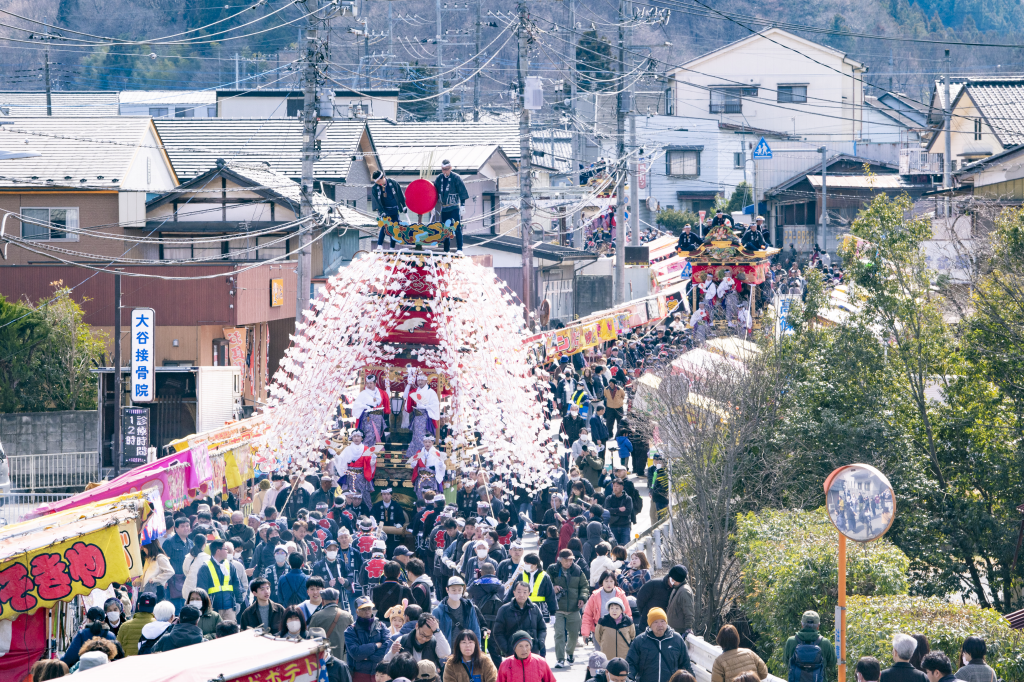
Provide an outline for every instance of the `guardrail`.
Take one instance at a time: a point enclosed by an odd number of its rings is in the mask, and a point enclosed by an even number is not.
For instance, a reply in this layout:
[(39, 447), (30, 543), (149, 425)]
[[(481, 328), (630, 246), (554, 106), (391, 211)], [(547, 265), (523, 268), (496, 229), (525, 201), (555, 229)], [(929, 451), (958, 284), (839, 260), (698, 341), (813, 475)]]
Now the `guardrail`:
[[(711, 672), (715, 659), (722, 654), (722, 649), (719, 647), (691, 634), (686, 638), (686, 642), (692, 666), (697, 682), (711, 682)], [(769, 674), (764, 682), (786, 682), (786, 680)]]
[(22, 521), (23, 517), (41, 504), (56, 502), (70, 497), (72, 493), (46, 493), (14, 491), (6, 494), (0, 494), (0, 520), (4, 526)]
[(68, 488), (83, 489), (89, 482), (101, 480), (100, 458), (98, 452), (75, 452), (67, 453), (16, 455), (7, 457), (12, 488), (27, 491), (35, 491)]

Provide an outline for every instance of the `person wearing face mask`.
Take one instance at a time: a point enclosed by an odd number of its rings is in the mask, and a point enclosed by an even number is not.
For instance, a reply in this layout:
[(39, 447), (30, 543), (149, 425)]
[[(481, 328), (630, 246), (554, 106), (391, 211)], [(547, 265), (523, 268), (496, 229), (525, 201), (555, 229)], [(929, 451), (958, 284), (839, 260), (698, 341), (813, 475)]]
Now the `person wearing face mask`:
[[(528, 553), (523, 558), (523, 568), (517, 577), (519, 581), (526, 583), (529, 588), (529, 599), (542, 610), (546, 609), (546, 614), (554, 614), (558, 608), (558, 601), (552, 582), (546, 573), (542, 570), (540, 557), (534, 553)], [(506, 596), (506, 604), (512, 600), (515, 585), (514, 583)]]
[(273, 550), (273, 561), (265, 568), (262, 576), (270, 582), (271, 586), (271, 597), (276, 601), (280, 601), (280, 598), (277, 587), (280, 581), (290, 569), (288, 562), (288, 549), (282, 544), (278, 544)]
[(470, 630), (480, 638), (480, 618), (475, 607), (470, 600), (464, 597), (466, 585), (464, 580), (458, 576), (453, 576), (448, 580), (447, 593), (447, 598), (434, 609), (433, 613), (439, 624), (441, 632), (447, 641), (452, 641), (455, 634), (464, 629)]
[(282, 627), (276, 636), (293, 641), (297, 641), (308, 639), (306, 631), (306, 620), (301, 610), (296, 606), (290, 606), (285, 609)]
[(490, 557), (489, 553), (490, 549), (488, 544), (485, 540), (476, 541), (472, 551), (466, 550), (465, 558), (461, 572), (465, 580), (471, 582), (481, 577), (481, 569), (483, 565), (487, 564), (491, 565), (496, 573), (499, 562)]
[(123, 607), (119, 599), (112, 597), (104, 601), (104, 610), (108, 629), (116, 636), (119, 632), (120, 628), (125, 622)]
[(361, 573), (362, 563), (362, 558), (357, 548), (353, 547), (351, 533), (345, 528), (341, 528), (338, 534), (338, 561), (342, 568), (343, 572), (342, 578), (343, 582), (339, 588), (342, 593), (340, 603), (344, 609), (351, 611), (354, 607), (357, 591), (360, 587), (356, 578)]
[(568, 414), (562, 421), (561, 430), (565, 446), (569, 447), (578, 440), (581, 430), (586, 427), (586, 421), (579, 414), (579, 407), (575, 405), (569, 405)]
[(329, 539), (324, 544), (324, 558), (312, 565), (312, 575), (320, 577), (324, 582), (325, 587), (332, 587), (340, 589), (343, 581), (343, 566), (338, 562), (339, 544), (337, 540)]
[[(228, 543), (228, 559), (235, 574), (238, 578), (240, 589), (242, 595), (248, 595), (248, 590), (249, 576), (244, 564), (240, 559), (240, 552), (237, 550), (241, 543), (237, 537), (231, 537)], [(236, 615), (244, 606), (243, 600), (239, 600), (235, 606), (235, 611)]]
[[(573, 463), (583, 456), (583, 449), (594, 445), (591, 436), (589, 426), (583, 426), (580, 429), (578, 438), (571, 444), (571, 459)], [(571, 464), (569, 468), (570, 476), (570, 484), (573, 479), (572, 471), (575, 469), (578, 477), (580, 471), (576, 465)], [(589, 494), (593, 495), (591, 490)]]
[(212, 609), (210, 598), (206, 591), (200, 588), (196, 588), (189, 593), (187, 603), (200, 611), (201, 615), (197, 624), (202, 631), (204, 640), (215, 639), (217, 626), (222, 622), (220, 615)]
[(271, 600), (271, 585), (267, 579), (261, 577), (253, 580), (250, 584), (250, 590), (254, 599), (253, 603), (240, 614), (238, 623), (243, 630), (262, 627), (266, 632), (276, 632), (280, 630), (285, 610), (282, 605)]

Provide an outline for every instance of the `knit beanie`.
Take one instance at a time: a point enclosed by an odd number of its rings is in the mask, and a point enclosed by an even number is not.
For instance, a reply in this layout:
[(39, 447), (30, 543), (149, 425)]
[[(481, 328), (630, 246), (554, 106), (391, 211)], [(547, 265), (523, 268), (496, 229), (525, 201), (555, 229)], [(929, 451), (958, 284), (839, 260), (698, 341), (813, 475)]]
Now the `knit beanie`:
[(511, 638), (510, 643), (513, 650), (514, 650), (517, 644), (522, 641), (525, 640), (529, 641), (532, 648), (533, 640), (532, 638), (526, 631), (520, 630), (514, 633)]
[(648, 625), (652, 625), (655, 622), (659, 620), (663, 620), (667, 621), (667, 615), (664, 609), (655, 607), (648, 611), (647, 617), (647, 621)]

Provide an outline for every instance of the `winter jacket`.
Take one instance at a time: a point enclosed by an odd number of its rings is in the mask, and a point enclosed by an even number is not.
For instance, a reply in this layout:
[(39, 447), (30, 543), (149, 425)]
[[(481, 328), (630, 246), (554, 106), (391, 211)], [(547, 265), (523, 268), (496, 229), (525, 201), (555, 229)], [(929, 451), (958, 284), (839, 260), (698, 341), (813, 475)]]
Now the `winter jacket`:
[[(348, 627), (353, 623), (353, 619), (349, 612), (342, 610), (337, 603), (328, 603), (311, 617), (307, 625), (307, 629), (311, 627), (322, 627), (326, 633), (330, 630), (328, 637), (331, 647), (331, 654), (342, 660), (345, 655), (345, 639), (344, 634)], [(339, 618), (335, 624), (335, 616)], [(333, 630), (330, 628), (334, 622)]]
[(207, 555), (203, 562), (203, 554), (194, 561), (201, 561), (202, 565), (197, 575), (197, 587), (206, 590), (210, 597), (213, 610), (226, 610), (244, 602), (244, 594), (241, 581), (232, 563), (228, 564), (231, 591), (224, 590), (219, 592), (209, 593), (214, 584), (210, 570), (217, 570), (217, 578), (222, 585), (228, 578), (225, 574), (223, 565), (219, 565)]
[(651, 580), (651, 574), (649, 569), (625, 569), (618, 577), (619, 586), (623, 588), (624, 592), (628, 595), (636, 595), (642, 586)]
[(155, 620), (143, 626), (138, 644), (138, 654), (143, 655), (153, 653), (153, 648), (162, 636), (172, 627), (169, 622), (159, 621)]
[[(262, 621), (259, 613), (258, 602), (254, 600), (253, 603), (239, 614), (238, 623), (241, 630), (253, 629), (263, 627)], [(270, 600), (269, 606), (270, 610), (269, 615), (269, 632), (274, 633), (280, 632), (284, 615), (285, 609), (282, 605)]]
[[(591, 443), (589, 452), (577, 459), (576, 463), (581, 473), (581, 477), (588, 481), (593, 486), (598, 485), (604, 466), (604, 458), (603, 453), (597, 453), (595, 444)], [(597, 420), (602, 424), (604, 420)]]
[(211, 609), (203, 613), (196, 624), (200, 629), (205, 639), (213, 639), (216, 635), (216, 628), (222, 621), (218, 612)]
[(544, 658), (532, 653), (529, 658), (521, 660), (513, 656), (503, 661), (498, 669), (497, 682), (555, 682), (555, 678), (550, 668)]
[(754, 672), (760, 680), (764, 680), (768, 674), (767, 665), (752, 651), (744, 647), (724, 652), (715, 658), (711, 673), (711, 682), (729, 682), (746, 672)]
[[(473, 682), (468, 669), (461, 659), (461, 653), (456, 652), (455, 657), (449, 659), (444, 671), (442, 682)], [(479, 675), (481, 682), (497, 682), (497, 671), (490, 657), (486, 655), (480, 655), (478, 663), (474, 665), (473, 674)]]
[(413, 598), (410, 603), (414, 603), (420, 606), (424, 612), (429, 612), (432, 606), (431, 595), (434, 591), (434, 584), (429, 576), (424, 575), (415, 579), (410, 586), (410, 591), (412, 592)]
[(390, 632), (386, 625), (378, 619), (374, 618), (368, 628), (358, 619), (344, 631), (346, 655), (346, 661), (351, 672), (373, 675), (377, 664), (381, 662), (391, 645), (392, 639)]
[(573, 519), (570, 518), (565, 521), (560, 528), (558, 542), (558, 551), (560, 551), (567, 548), (569, 541), (574, 537), (575, 525)]
[(566, 445), (570, 446), (578, 440), (580, 431), (586, 424), (586, 420), (578, 416), (574, 417), (570, 415), (562, 419), (562, 427), (567, 437)]
[(656, 637), (650, 627), (635, 638), (631, 644), (626, 660), (629, 666), (629, 679), (635, 682), (667, 682), (677, 670), (684, 669), (693, 674), (689, 654), (682, 636), (669, 627), (661, 638)]
[(589, 521), (586, 527), (587, 538), (583, 545), (583, 559), (589, 564), (595, 557), (594, 550), (598, 544), (602, 541), (602, 524), (599, 520)]
[(116, 638), (128, 656), (138, 655), (138, 644), (142, 629), (147, 624), (156, 620), (152, 613), (141, 612), (137, 612), (134, 617), (121, 625)]
[(616, 657), (625, 659), (628, 654), (630, 644), (636, 635), (635, 628), (632, 619), (624, 615), (617, 624), (610, 615), (605, 615), (599, 620), (594, 632), (600, 651), (606, 655), (609, 660)]
[[(623, 491), (622, 497), (618, 498), (613, 495), (606, 496), (603, 506), (610, 514), (609, 525), (613, 527), (630, 527), (633, 514), (633, 499)], [(625, 511), (618, 511), (623, 507)]]
[[(406, 211), (406, 204), (404, 194), (401, 187), (398, 182), (387, 177), (384, 188), (374, 182), (371, 193), (373, 209), (379, 212), (383, 211), (387, 203), (397, 203), (400, 212)], [(390, 201), (386, 196), (390, 194)], [(357, 672), (353, 668), (353, 672)]]
[[(443, 662), (450, 653), (450, 647), (445, 641), (445, 652), (439, 652), (438, 648), (440, 637), (440, 633), (436, 633), (429, 641), (422, 645), (419, 645), (416, 640), (416, 633), (413, 631), (399, 637), (401, 651), (411, 654), (418, 663), (421, 660), (427, 660), (433, 662), (440, 669)], [(390, 652), (385, 656), (385, 660), (391, 660)]]
[(461, 599), (462, 623), (453, 622), (451, 611), (446, 598), (432, 612), (438, 622), (440, 631), (448, 642), (453, 642), (456, 634), (464, 629), (470, 630), (477, 636), (478, 640), (481, 638), (480, 623), (476, 609), (470, 600), (464, 597)]
[(201, 643), (203, 640), (203, 633), (200, 627), (193, 623), (178, 623), (170, 627), (153, 647), (153, 653), (166, 652)]
[(535, 603), (528, 601), (522, 607), (514, 600), (499, 609), (492, 632), (492, 636), (503, 656), (512, 656), (513, 652), (510, 641), (515, 632), (522, 630), (530, 634), (533, 640), (532, 651), (542, 656), (546, 654), (545, 644), (546, 630), (546, 623), (540, 610)]
[(505, 593), (504, 585), (493, 575), (486, 575), (475, 581), (468, 588), (467, 593), (471, 601), (480, 611), (483, 621), (482, 626), (489, 629), (493, 627), (493, 623), (499, 609), (503, 604)]
[(609, 435), (607, 426), (603, 417), (598, 417), (596, 415), (590, 418), (590, 427), (592, 440), (597, 443), (606, 443), (609, 439)]
[[(582, 633), (584, 637), (589, 636), (594, 630), (597, 624), (603, 615), (601, 611), (602, 600), (601, 597), (602, 587), (597, 587), (592, 593), (584, 608), (582, 623)], [(628, 600), (622, 588), (616, 587), (614, 597), (618, 598), (622, 601), (624, 609), (624, 616), (632, 618), (633, 617)]]
[(279, 580), (277, 593), (281, 604), (286, 607), (299, 604), (307, 598), (306, 585), (307, 576), (299, 569), (291, 569)]
[(547, 572), (556, 591), (558, 607), (556, 611), (567, 612), (576, 612), (580, 601), (585, 603), (589, 597), (590, 591), (588, 582), (582, 571), (574, 564), (567, 570), (563, 568), (561, 564), (557, 562), (548, 567)]
[(379, 614), (386, 614), (394, 605), (401, 604), (404, 598), (410, 604), (414, 603), (413, 595), (410, 589), (406, 586), (396, 581), (386, 581), (373, 588), (372, 595), (373, 602)]
[(537, 553), (544, 567), (554, 565), (557, 561), (557, 556), (559, 549), (559, 539), (557, 538), (546, 538), (539, 548)]
[(650, 580), (642, 586), (636, 595), (638, 613), (635, 622), (646, 623), (647, 614), (650, 609), (657, 607), (667, 610), (672, 592), (672, 588), (668, 584), (668, 576), (662, 578)]
[[(788, 667), (796, 647), (800, 643), (806, 644), (815, 643), (820, 635), (818, 629), (808, 628), (799, 631), (793, 636), (788, 639), (785, 645), (783, 662)], [(827, 638), (822, 637), (819, 645), (822, 650), (823, 657), (826, 669), (835, 669), (837, 662), (835, 649), (831, 643)]]
[(114, 634), (110, 632), (108, 627), (104, 624), (102, 627), (103, 635), (93, 635), (88, 624), (83, 629), (79, 630), (69, 645), (64, 655), (61, 659), (69, 668), (75, 665), (79, 660), (79, 652), (83, 644), (95, 636), (101, 636), (105, 638), (116, 642), (117, 640)]
[(686, 582), (674, 589), (670, 599), (667, 613), (669, 625), (678, 632), (683, 633), (693, 629), (695, 613), (694, 608), (694, 594), (692, 589)]

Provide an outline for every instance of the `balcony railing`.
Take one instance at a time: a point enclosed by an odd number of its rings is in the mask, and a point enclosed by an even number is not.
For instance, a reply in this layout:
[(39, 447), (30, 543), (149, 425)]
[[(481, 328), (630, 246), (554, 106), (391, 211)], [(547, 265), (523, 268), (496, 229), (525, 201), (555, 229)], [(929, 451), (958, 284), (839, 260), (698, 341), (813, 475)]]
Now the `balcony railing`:
[(903, 175), (926, 174), (934, 175), (943, 173), (943, 153), (928, 153), (915, 149), (901, 149), (899, 160), (899, 173)]

